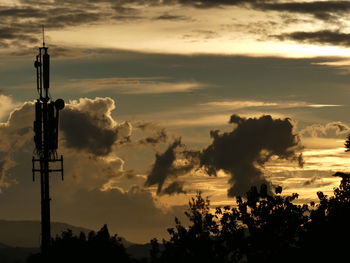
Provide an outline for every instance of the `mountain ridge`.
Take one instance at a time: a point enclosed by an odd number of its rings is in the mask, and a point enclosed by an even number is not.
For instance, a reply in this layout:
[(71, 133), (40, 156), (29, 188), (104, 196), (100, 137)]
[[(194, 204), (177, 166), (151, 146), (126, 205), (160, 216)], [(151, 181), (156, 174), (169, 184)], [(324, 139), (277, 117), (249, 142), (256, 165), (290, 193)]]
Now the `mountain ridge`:
[[(10, 247), (32, 248), (36, 248), (40, 247), (40, 241), (41, 225), (40, 221), (32, 220), (8, 220), (0, 219), (0, 244)], [(64, 231), (68, 229), (72, 230), (74, 234), (78, 235), (81, 231), (87, 234), (92, 231), (97, 231), (86, 228), (78, 226), (71, 225), (67, 223), (59, 222), (51, 222), (51, 236), (54, 237), (61, 234)], [(126, 240), (125, 238), (121, 237), (121, 241), (126, 248), (136, 244)]]

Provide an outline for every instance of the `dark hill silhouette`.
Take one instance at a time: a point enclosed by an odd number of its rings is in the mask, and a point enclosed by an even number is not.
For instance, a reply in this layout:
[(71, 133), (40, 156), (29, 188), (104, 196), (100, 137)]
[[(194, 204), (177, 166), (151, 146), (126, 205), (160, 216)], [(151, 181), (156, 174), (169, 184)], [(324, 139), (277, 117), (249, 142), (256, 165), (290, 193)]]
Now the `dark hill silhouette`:
[[(0, 243), (12, 247), (31, 248), (35, 248), (40, 246), (40, 234), (41, 230), (40, 221), (26, 221), (4, 220), (0, 220)], [(73, 233), (78, 235), (81, 231), (86, 235), (93, 230), (60, 222), (52, 222), (51, 225), (52, 237), (59, 235), (64, 231), (68, 229), (72, 230)], [(121, 238), (121, 242), (126, 248), (135, 244), (128, 241), (125, 238)]]
[[(4, 220), (0, 220), (0, 243), (13, 247), (34, 248), (40, 246), (40, 234), (41, 230), (40, 221), (20, 221)], [(59, 234), (64, 230), (71, 229), (75, 233), (81, 233), (79, 232), (89, 233), (91, 230), (84, 228), (70, 225), (65, 223), (53, 222), (52, 225), (52, 235), (53, 237)]]
[[(40, 221), (30, 221), (0, 220), (0, 263), (11, 263), (15, 262), (18, 263), (25, 262), (29, 255), (34, 254), (39, 252), (40, 233), (41, 229), (40, 225)], [(137, 244), (127, 241), (125, 238), (121, 237), (121, 242), (126, 249), (127, 253), (137, 259), (149, 257), (149, 250), (151, 246), (149, 243), (143, 244)], [(52, 222), (52, 237), (60, 236), (65, 230), (70, 229), (75, 235), (79, 235), (82, 231), (86, 236), (93, 230), (60, 222)]]
[(0, 243), (0, 249), (4, 249), (9, 248), (9, 246), (4, 244)]
[(0, 245), (0, 262), (3, 263), (25, 263), (27, 258), (32, 254), (37, 253), (38, 253), (39, 249), (40, 248), (24, 248), (12, 247), (1, 244)]

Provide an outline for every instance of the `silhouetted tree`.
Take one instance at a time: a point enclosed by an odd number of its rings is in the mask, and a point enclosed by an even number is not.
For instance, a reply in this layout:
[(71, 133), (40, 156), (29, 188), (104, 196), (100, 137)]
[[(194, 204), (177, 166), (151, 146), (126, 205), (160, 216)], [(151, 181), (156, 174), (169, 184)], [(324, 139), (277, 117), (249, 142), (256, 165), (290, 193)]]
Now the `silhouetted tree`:
[(248, 262), (279, 262), (283, 258), (293, 259), (301, 253), (301, 246), (299, 236), (303, 231), (303, 227), (308, 221), (308, 205), (297, 205), (292, 202), (298, 197), (298, 194), (293, 194), (289, 196), (282, 196), (282, 187), (277, 187), (274, 195), (268, 193), (266, 185), (262, 185), (259, 192), (256, 187), (252, 187), (248, 193), (245, 201), (240, 197), (237, 198), (239, 216), (238, 220), (246, 227), (247, 231), (245, 242), (246, 246), (245, 254)]
[(350, 174), (338, 172), (333, 176), (342, 177), (339, 187), (335, 188), (333, 192), (333, 196), (329, 197), (320, 192), (317, 193), (319, 200), (319, 205), (312, 204), (313, 208), (310, 213), (310, 219), (306, 227), (306, 233), (303, 240), (306, 251), (318, 251), (312, 257), (314, 260), (316, 256), (321, 261), (327, 258), (334, 261), (336, 257), (348, 257), (348, 253), (350, 232)]
[(277, 188), (276, 195), (269, 194), (266, 185), (262, 185), (259, 192), (256, 187), (252, 187), (245, 199), (237, 197), (237, 207), (216, 208), (215, 212), (210, 212), (210, 202), (199, 194), (189, 202), (189, 210), (185, 213), (190, 222), (190, 226), (186, 228), (175, 218), (175, 227), (168, 230), (171, 237), (169, 241), (164, 241), (164, 250), (155, 262), (238, 262), (242, 261), (255, 262), (276, 262), (281, 260), (281, 256), (289, 255), (290, 258), (298, 254), (300, 246), (298, 237), (308, 219), (305, 213), (309, 210), (307, 205), (302, 206), (291, 203), (299, 196), (295, 194), (284, 197), (280, 196), (281, 188)]
[(346, 149), (345, 151), (347, 152), (350, 151), (350, 133), (347, 137), (347, 138), (344, 145)]
[(120, 239), (116, 235), (110, 236), (107, 226), (105, 225), (96, 233), (92, 231), (88, 234), (88, 238), (83, 232), (79, 236), (75, 236), (71, 230), (64, 231), (61, 235), (52, 240), (52, 244), (49, 253), (48, 258), (44, 258), (44, 256), (40, 254), (33, 255), (28, 259), (28, 263), (49, 262), (102, 262), (100, 263), (109, 262), (117, 262), (124, 263), (131, 262)]
[(185, 213), (191, 224), (187, 227), (183, 226), (179, 220), (175, 218), (175, 227), (167, 230), (171, 236), (169, 241), (163, 240), (164, 250), (159, 250), (158, 240), (152, 240), (151, 260), (153, 263), (170, 262), (296, 262), (333, 262), (338, 258), (348, 258), (348, 251), (350, 231), (350, 174), (337, 172), (334, 176), (342, 177), (339, 187), (335, 188), (333, 196), (329, 197), (318, 191), (319, 203), (299, 205), (293, 203), (298, 197), (298, 193), (287, 196), (282, 196), (282, 187), (277, 187), (274, 194), (270, 194), (266, 185), (262, 185), (260, 190), (253, 186), (247, 193), (245, 198), (237, 197), (235, 207), (216, 208), (215, 212), (210, 209), (210, 202), (199, 194), (189, 202), (189, 210)]

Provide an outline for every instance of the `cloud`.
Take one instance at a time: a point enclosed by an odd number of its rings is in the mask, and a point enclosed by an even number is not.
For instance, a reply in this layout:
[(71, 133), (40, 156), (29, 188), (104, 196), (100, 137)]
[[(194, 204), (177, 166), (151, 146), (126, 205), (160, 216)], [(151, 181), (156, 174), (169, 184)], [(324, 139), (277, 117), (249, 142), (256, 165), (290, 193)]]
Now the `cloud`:
[(0, 6), (0, 21), (2, 25), (0, 28), (0, 37), (2, 40), (2, 47), (19, 47), (23, 48), (29, 45), (40, 42), (39, 40), (41, 36), (41, 25), (45, 25), (46, 29), (62, 29), (69, 26), (76, 26), (84, 24), (92, 24), (107, 18), (108, 16), (105, 11), (104, 11), (96, 5), (92, 5), (87, 2), (84, 4), (76, 2), (66, 3), (63, 1), (59, 3), (53, 2), (46, 2), (45, 4), (41, 4), (36, 1), (29, 3), (24, 2), (18, 5), (4, 5)]
[(155, 161), (145, 183), (145, 186), (150, 186), (157, 185), (157, 194), (171, 194), (180, 191), (181, 187), (180, 183), (172, 183), (163, 191), (163, 187), (166, 182), (171, 179), (175, 179), (180, 176), (189, 173), (194, 167), (193, 163), (183, 162), (179, 162), (177, 157), (181, 155), (180, 149), (183, 145), (180, 138), (178, 138), (171, 144), (168, 147), (163, 153), (157, 153)]
[(211, 131), (212, 143), (200, 151), (189, 149), (182, 144), (180, 139), (176, 140), (162, 153), (156, 154), (156, 159), (148, 176), (145, 185), (150, 186), (157, 185), (157, 194), (170, 194), (183, 192), (183, 185), (176, 181), (179, 176), (189, 175), (202, 169), (209, 175), (215, 175), (222, 170), (230, 176), (229, 183), (228, 196), (242, 195), (253, 185), (258, 186), (263, 183), (272, 185), (265, 177), (263, 173), (264, 164), (268, 162), (272, 157), (293, 162), (297, 162), (299, 166), (303, 165), (303, 158), (301, 154), (302, 147), (299, 137), (294, 131), (292, 122), (288, 119), (273, 119), (270, 115), (265, 115), (258, 118), (244, 118), (237, 115), (232, 115), (230, 121), (234, 126), (231, 132)]
[(347, 1), (313, 1), (309, 2), (305, 1), (298, 2), (284, 2), (280, 3), (276, 2), (272, 3), (264, 3), (256, 4), (255, 7), (256, 8), (264, 10), (269, 10), (287, 12), (294, 13), (309, 14), (319, 19), (327, 21), (334, 19), (338, 16), (343, 14), (349, 12), (350, 8), (350, 3)]
[(109, 98), (103, 98), (89, 99), (85, 98), (78, 101), (72, 101), (62, 112), (61, 125), (61, 129), (64, 134), (65, 142), (65, 146), (77, 150), (82, 150), (98, 156), (108, 155), (112, 150), (113, 146), (122, 143), (127, 142), (131, 134), (131, 124), (127, 122), (117, 124), (111, 116), (111, 112), (116, 108), (113, 100)]
[(167, 186), (162, 192), (162, 194), (167, 194), (169, 195), (182, 193), (186, 193), (186, 192), (183, 188), (184, 182), (180, 182), (176, 181)]
[(145, 184), (147, 186), (158, 185), (157, 192), (159, 194), (162, 190), (163, 185), (168, 176), (172, 176), (176, 173), (173, 169), (173, 163), (175, 162), (176, 158), (176, 150), (180, 145), (181, 147), (181, 140), (177, 138), (172, 144), (168, 146), (167, 150), (164, 153), (160, 154), (156, 154), (156, 159), (151, 171), (147, 178), (147, 180)]
[(204, 88), (207, 85), (203, 84), (194, 82), (167, 82), (164, 77), (148, 77), (138, 78), (134, 77), (130, 78), (124, 78), (113, 77), (109, 78), (81, 79), (75, 79), (67, 81), (63, 83), (56, 83), (63, 88), (68, 89), (74, 88), (79, 89), (84, 93), (94, 92), (99, 91), (104, 91), (108, 90), (116, 93), (127, 94), (152, 94), (175, 93), (184, 93), (191, 92), (198, 89)]
[[(85, 226), (96, 229), (107, 223), (112, 233), (116, 233), (134, 242), (144, 243), (149, 241), (151, 237), (155, 237), (162, 238), (166, 236), (166, 229), (171, 226), (175, 215), (173, 210), (164, 211), (158, 207), (151, 193), (138, 187), (133, 187), (129, 190), (124, 192), (117, 189), (113, 189), (106, 191), (100, 191), (96, 189), (87, 191), (83, 189), (74, 192), (66, 201), (62, 200), (55, 206), (53, 206), (54, 212), (57, 216), (56, 221), (57, 219), (79, 225), (83, 222)], [(61, 199), (59, 193), (52, 198)]]
[(332, 184), (334, 182), (326, 182), (321, 178), (319, 176), (315, 176), (310, 179), (305, 181), (304, 180), (303, 186), (311, 187), (315, 188), (314, 187), (320, 188), (321, 187), (327, 186)]
[(319, 30), (321, 31), (306, 32), (302, 31), (298, 31), (290, 33), (287, 33), (279, 35), (275, 35), (274, 37), (278, 39), (283, 41), (286, 40), (291, 40), (304, 43), (314, 44), (329, 45), (345, 47), (349, 47), (350, 45), (350, 34), (348, 33), (343, 33), (339, 31), (323, 30)]
[(253, 107), (269, 107), (278, 106), (279, 104), (280, 103), (273, 102), (253, 101), (242, 101), (236, 100), (238, 101), (214, 101), (201, 104), (201, 105), (211, 107), (220, 107), (234, 109), (246, 108)]
[(341, 122), (331, 122), (323, 125), (319, 124), (317, 124), (311, 125), (304, 128), (300, 131), (300, 135), (304, 137), (311, 137), (332, 138), (345, 138), (345, 137), (350, 131), (350, 127), (347, 125)]
[[(111, 145), (128, 136), (131, 131), (128, 125), (124, 126), (117, 122), (111, 114), (115, 106), (115, 102), (109, 98), (99, 98), (91, 99), (84, 98), (67, 103), (60, 119), (64, 125), (61, 135), (61, 142), (57, 153), (65, 155), (65, 179), (62, 183), (53, 173), (51, 177), (52, 217), (54, 221), (61, 221), (96, 229), (107, 223), (112, 231), (138, 242), (147, 242), (152, 237), (165, 238), (167, 228), (171, 226), (175, 215), (172, 209), (165, 210), (159, 207), (151, 192), (142, 188), (145, 178), (141, 178), (130, 171), (124, 171), (124, 160), (116, 156), (118, 152)], [(34, 102), (26, 102), (12, 112), (6, 123), (0, 123), (0, 204), (4, 218), (21, 220), (40, 219), (39, 181), (33, 183), (31, 179), (31, 159), (34, 147), (32, 126), (34, 115)], [(116, 135), (110, 136), (117, 141), (102, 138), (92, 138), (97, 135), (108, 136), (112, 130)], [(120, 185), (119, 178), (125, 186), (129, 180), (129, 189), (116, 187)], [(72, 140), (82, 140), (78, 144)], [(111, 182), (110, 187), (104, 187)]]
[(154, 18), (155, 20), (159, 20), (176, 21), (186, 21), (191, 20), (190, 18), (182, 15), (172, 15), (167, 13), (162, 15), (161, 15)]
[(8, 118), (10, 113), (17, 107), (21, 104), (16, 102), (11, 97), (1, 94), (0, 95), (0, 121)]
[(209, 175), (216, 175), (219, 170), (223, 170), (231, 176), (229, 183), (231, 185), (227, 192), (229, 196), (243, 195), (252, 185), (270, 184), (263, 174), (262, 169), (265, 163), (270, 160), (272, 156), (276, 156), (281, 159), (297, 161), (301, 166), (303, 162), (301, 154), (297, 154), (301, 149), (299, 138), (293, 131), (293, 125), (289, 119), (274, 119), (268, 115), (262, 116), (259, 118), (242, 118), (236, 115), (232, 115), (230, 121), (236, 127), (230, 132), (226, 132), (222, 133), (218, 130), (211, 132), (212, 142), (208, 147), (201, 152), (200, 158), (201, 164)]
[[(168, 134), (165, 128), (158, 125), (158, 124), (151, 122), (141, 121), (137, 121), (132, 124), (135, 132), (134, 132), (132, 140), (138, 141), (137, 142), (138, 144), (145, 145), (150, 145), (155, 146), (160, 143), (166, 143), (168, 139)], [(137, 131), (140, 131), (141, 135), (137, 136)], [(137, 139), (134, 139), (134, 137), (137, 137)]]
[(201, 104), (199, 105), (207, 107), (212, 108), (212, 107), (220, 109), (220, 108), (225, 109), (225, 108), (233, 110), (257, 107), (270, 108), (296, 108), (309, 107), (313, 108), (334, 107), (338, 107), (343, 105), (320, 104), (314, 104), (306, 102), (301, 101), (291, 102), (278, 102), (258, 101), (234, 100), (232, 101), (214, 101)]
[(189, 39), (191, 41), (198, 41), (198, 39), (208, 40), (217, 38), (219, 36), (218, 32), (211, 30), (195, 30), (191, 32), (191, 33), (183, 35), (182, 38), (186, 40), (187, 39)]
[(165, 143), (167, 141), (168, 137), (167, 133), (166, 132), (165, 128), (161, 129), (159, 129), (156, 133), (156, 135), (147, 137), (140, 140), (139, 141), (140, 144), (148, 144), (155, 145), (159, 143)]
[[(84, 184), (99, 188), (111, 178), (120, 174), (123, 169), (124, 161), (114, 155), (113, 158), (106, 159), (107, 155), (111, 153), (114, 147), (126, 141), (131, 134), (131, 125), (126, 122), (118, 123), (111, 117), (111, 112), (115, 107), (114, 101), (109, 98), (102, 98), (88, 99), (84, 98), (77, 101), (71, 101), (61, 113), (61, 123), (60, 144), (59, 151), (65, 153), (68, 158), (67, 165), (69, 166), (71, 175), (79, 181), (80, 177), (84, 177)], [(0, 148), (2, 176), (2, 182), (3, 184), (10, 179), (6, 171), (17, 165), (16, 156), (19, 152), (23, 152), (29, 155), (27, 160), (30, 160), (34, 148), (33, 135), (34, 102), (26, 102), (11, 113), (6, 123), (0, 123)], [(90, 173), (92, 171), (100, 168), (102, 172)]]

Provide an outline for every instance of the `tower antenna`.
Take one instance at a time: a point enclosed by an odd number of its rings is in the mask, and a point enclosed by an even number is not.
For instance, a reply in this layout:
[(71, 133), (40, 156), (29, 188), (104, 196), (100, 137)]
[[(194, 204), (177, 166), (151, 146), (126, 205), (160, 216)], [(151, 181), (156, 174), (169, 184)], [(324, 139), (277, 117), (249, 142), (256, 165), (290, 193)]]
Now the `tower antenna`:
[(44, 29), (44, 25), (42, 25), (42, 35), (43, 43), (43, 47), (45, 47), (45, 35), (44, 32), (45, 34)]
[(50, 250), (51, 242), (50, 195), (49, 190), (50, 190), (49, 179), (51, 174), (55, 172), (60, 173), (63, 181), (63, 155), (59, 157), (57, 153), (58, 145), (59, 117), (59, 113), (64, 107), (64, 102), (61, 98), (53, 101), (49, 95), (50, 79), (50, 56), (48, 53), (48, 47), (45, 47), (44, 30), (44, 26), (42, 26), (43, 47), (39, 47), (39, 52), (37, 56), (34, 65), (36, 69), (37, 83), (37, 88), (39, 96), (35, 103), (34, 139), (35, 145), (35, 155), (32, 159), (32, 175), (34, 180), (37, 173), (40, 177), (41, 205), (41, 253), (46, 258), (45, 262), (48, 262), (48, 255)]

